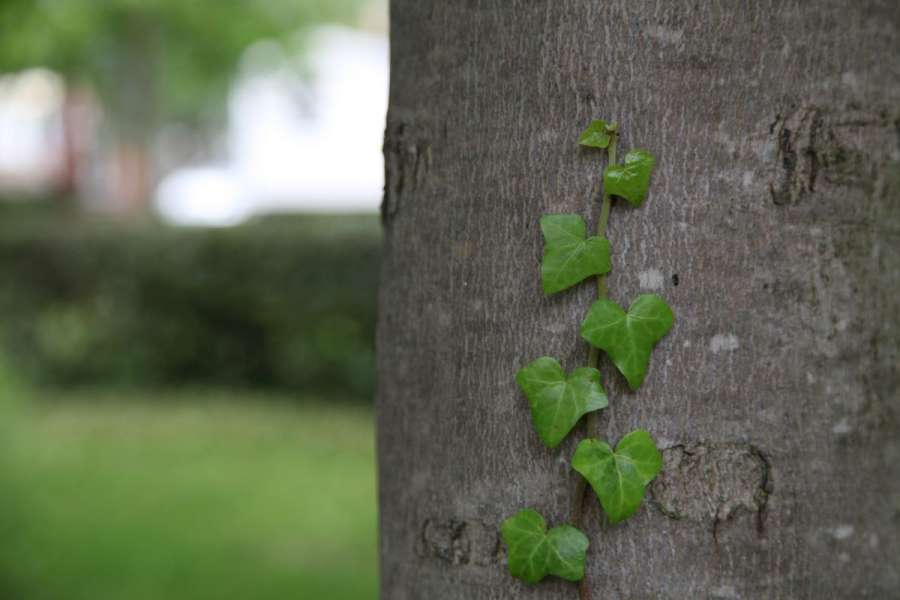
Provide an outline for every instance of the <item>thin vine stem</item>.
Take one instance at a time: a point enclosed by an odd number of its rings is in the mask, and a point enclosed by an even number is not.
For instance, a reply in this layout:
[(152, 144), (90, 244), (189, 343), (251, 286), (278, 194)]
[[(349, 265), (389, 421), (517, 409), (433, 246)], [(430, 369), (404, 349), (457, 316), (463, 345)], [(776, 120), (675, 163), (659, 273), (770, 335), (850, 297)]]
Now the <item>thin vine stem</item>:
[[(582, 519), (587, 488), (587, 483), (585, 479), (579, 476), (577, 480), (575, 492), (572, 499), (571, 520), (574, 526), (581, 529), (582, 525)], [(602, 238), (606, 238), (606, 232), (612, 200), (611, 196), (606, 191), (604, 186), (601, 205), (601, 210), (596, 229), (596, 235)], [(618, 138), (617, 124), (611, 124), (608, 128), (610, 139), (607, 149), (608, 165), (616, 164), (616, 150)], [(599, 411), (593, 411), (587, 414), (585, 429), (588, 437), (599, 433)], [(598, 299), (608, 297), (608, 291), (605, 274), (597, 275), (597, 287)], [(591, 592), (586, 574), (579, 584), (579, 594), (580, 600), (591, 600)], [(599, 365), (599, 350), (593, 346), (589, 347), (588, 366), (596, 369)], [(606, 520), (604, 514), (604, 525)]]

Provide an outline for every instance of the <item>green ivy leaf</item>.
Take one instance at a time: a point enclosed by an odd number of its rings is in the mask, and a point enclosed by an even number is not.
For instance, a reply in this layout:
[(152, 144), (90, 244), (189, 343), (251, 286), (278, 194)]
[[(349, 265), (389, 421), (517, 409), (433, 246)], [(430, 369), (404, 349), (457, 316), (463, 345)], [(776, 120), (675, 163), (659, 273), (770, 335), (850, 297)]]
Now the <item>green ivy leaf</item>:
[(604, 149), (608, 147), (611, 137), (608, 131), (609, 124), (603, 120), (592, 120), (590, 124), (584, 132), (579, 137), (578, 142), (580, 145), (597, 148)]
[(581, 336), (591, 344), (607, 353), (621, 373), (625, 376), (631, 389), (636, 391), (643, 382), (646, 375), (652, 348), (674, 325), (674, 314), (662, 298), (654, 294), (645, 294), (637, 297), (629, 308), (627, 313), (614, 302), (605, 298), (597, 300), (591, 307), (581, 326)]
[(530, 404), (533, 422), (540, 438), (548, 447), (553, 448), (561, 442), (585, 413), (607, 407), (608, 400), (600, 381), (600, 374), (597, 369), (588, 367), (577, 368), (567, 377), (558, 361), (550, 357), (541, 357), (519, 370), (516, 376), (516, 381), (525, 394)]
[(553, 214), (541, 216), (540, 225), (545, 243), (541, 268), (542, 286), (546, 294), (556, 293), (576, 284), (590, 276), (604, 274), (610, 271), (611, 267), (609, 241), (596, 235), (586, 239), (586, 226), (582, 217), (574, 214)]
[(531, 509), (525, 509), (504, 521), (501, 527), (501, 533), (508, 550), (508, 564), (511, 575), (530, 583), (537, 583), (547, 575), (554, 575), (570, 581), (577, 581), (583, 578), (585, 557), (589, 542), (587, 537), (579, 530), (569, 525), (563, 525), (547, 531), (545, 520), (539, 513)]
[(599, 498), (602, 507), (611, 523), (617, 523), (629, 517), (636, 512), (644, 496), (646, 487), (662, 469), (662, 457), (649, 433), (640, 429), (630, 433), (620, 440), (614, 453), (607, 443), (596, 439), (585, 439), (578, 446), (572, 460), (572, 467), (586, 478)]
[(635, 206), (639, 206), (646, 198), (651, 173), (655, 164), (655, 160), (652, 154), (644, 150), (631, 150), (625, 155), (624, 164), (609, 165), (604, 172), (604, 189), (607, 194), (622, 197)]

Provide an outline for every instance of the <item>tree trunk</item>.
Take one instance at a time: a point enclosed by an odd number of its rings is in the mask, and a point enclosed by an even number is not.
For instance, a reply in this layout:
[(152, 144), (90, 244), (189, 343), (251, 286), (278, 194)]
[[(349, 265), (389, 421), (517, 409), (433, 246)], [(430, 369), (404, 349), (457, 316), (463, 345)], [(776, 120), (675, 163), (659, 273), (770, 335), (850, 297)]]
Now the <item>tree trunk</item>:
[(83, 85), (66, 81), (61, 111), (62, 137), (61, 162), (54, 192), (55, 197), (62, 205), (67, 206), (78, 196), (84, 160), (92, 140), (92, 119), (93, 97), (89, 89)]
[(123, 215), (133, 216), (145, 214), (149, 210), (153, 189), (153, 167), (152, 153), (149, 143), (133, 142), (126, 140), (119, 140), (114, 150), (113, 195), (115, 203), (114, 212)]
[(114, 143), (112, 194), (115, 205), (114, 211), (124, 215), (139, 216), (147, 213), (151, 207), (156, 179), (154, 153), (154, 140), (159, 124), (159, 59), (161, 39), (158, 25), (153, 18), (138, 10), (123, 15), (121, 25), (127, 38), (122, 54), (113, 58), (117, 74), (117, 87), (107, 91)]
[(590, 284), (547, 298), (539, 289), (540, 215), (573, 211), (595, 221), (599, 210), (601, 155), (578, 148), (576, 138), (592, 117), (617, 120), (623, 133), (620, 148), (646, 148), (658, 156), (648, 201), (638, 210), (614, 203), (607, 232), (614, 252), (609, 294), (622, 305), (650, 289), (666, 298), (676, 314), (676, 326), (654, 351), (647, 380), (636, 394), (601, 357), (610, 407), (601, 413), (599, 436), (614, 442), (631, 429), (648, 428), (663, 450), (665, 466), (636, 516), (622, 524), (604, 529), (594, 495), (586, 497), (587, 577), (594, 599), (827, 599), (900, 597), (900, 355), (900, 5), (894, 0), (787, 2), (478, 1), (393, 0), (391, 24), (391, 95), (386, 135), (385, 258), (380, 299), (378, 422), (383, 599), (575, 599), (577, 586), (555, 579), (530, 587), (510, 577), (498, 535), (499, 522), (524, 507), (539, 509), (553, 526), (567, 520), (576, 477), (568, 464), (583, 430), (552, 451), (543, 446), (532, 428), (527, 402), (513, 381), (517, 369), (541, 355), (557, 356), (568, 370), (586, 363), (588, 351), (578, 329), (596, 291)]

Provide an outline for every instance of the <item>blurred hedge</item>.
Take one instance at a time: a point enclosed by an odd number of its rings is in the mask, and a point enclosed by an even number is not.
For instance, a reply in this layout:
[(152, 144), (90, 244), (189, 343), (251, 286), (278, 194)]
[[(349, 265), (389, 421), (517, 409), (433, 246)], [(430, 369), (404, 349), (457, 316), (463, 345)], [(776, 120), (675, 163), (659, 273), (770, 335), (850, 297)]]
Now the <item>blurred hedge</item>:
[(126, 227), (68, 220), (10, 220), (6, 215), (0, 228), (0, 346), (18, 370), (36, 383), (69, 385), (85, 383), (126, 385), (214, 384), (275, 387), (364, 398), (371, 396), (374, 379), (374, 332), (376, 293), (380, 254), (380, 232), (376, 217), (284, 217), (224, 230), (179, 229), (150, 225)]

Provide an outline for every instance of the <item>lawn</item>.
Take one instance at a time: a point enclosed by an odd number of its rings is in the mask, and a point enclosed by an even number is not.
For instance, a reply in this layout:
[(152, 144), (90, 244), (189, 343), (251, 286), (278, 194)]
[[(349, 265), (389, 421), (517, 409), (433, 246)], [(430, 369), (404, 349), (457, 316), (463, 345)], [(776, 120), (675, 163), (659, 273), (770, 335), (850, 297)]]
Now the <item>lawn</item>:
[(363, 599), (376, 597), (376, 518), (372, 411), (358, 406), (232, 392), (186, 391), (175, 393), (46, 393), (0, 416), (0, 597), (4, 600), (84, 600)]

